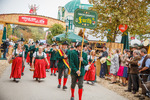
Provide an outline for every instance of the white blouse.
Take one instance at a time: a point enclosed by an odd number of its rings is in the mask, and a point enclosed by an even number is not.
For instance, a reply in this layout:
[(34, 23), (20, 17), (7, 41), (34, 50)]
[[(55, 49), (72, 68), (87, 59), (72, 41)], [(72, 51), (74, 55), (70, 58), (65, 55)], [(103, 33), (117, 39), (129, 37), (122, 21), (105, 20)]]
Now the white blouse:
[(46, 53), (42, 52), (42, 55), (39, 55), (39, 52), (34, 52), (33, 57), (36, 57), (36, 55), (41, 56), (45, 55), (44, 56), (45, 59), (47, 57)]

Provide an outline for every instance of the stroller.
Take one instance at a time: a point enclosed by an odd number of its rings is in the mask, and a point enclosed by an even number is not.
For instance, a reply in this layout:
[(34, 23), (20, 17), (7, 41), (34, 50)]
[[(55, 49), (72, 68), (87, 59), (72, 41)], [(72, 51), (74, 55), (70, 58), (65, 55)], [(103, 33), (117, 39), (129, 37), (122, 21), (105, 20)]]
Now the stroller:
[(149, 77), (150, 74), (138, 74), (140, 81), (141, 79), (142, 84), (145, 88), (147, 92), (146, 93), (146, 97), (147, 95), (150, 99), (150, 84), (149, 86), (150, 82), (150, 81), (149, 81), (145, 83), (144, 83), (142, 78), (141, 75), (148, 75)]

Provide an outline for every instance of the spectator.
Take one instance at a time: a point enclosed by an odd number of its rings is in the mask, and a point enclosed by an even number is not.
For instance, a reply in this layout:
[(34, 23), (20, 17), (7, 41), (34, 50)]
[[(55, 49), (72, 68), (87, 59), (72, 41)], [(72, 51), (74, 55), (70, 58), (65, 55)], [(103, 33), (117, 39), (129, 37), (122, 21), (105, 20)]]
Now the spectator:
[(9, 43), (9, 39), (5, 39), (7, 40), (2, 44), (2, 47), (4, 50), (3, 58), (6, 58), (6, 54), (8, 51)]
[[(146, 54), (148, 53), (147, 52), (146, 49), (142, 48), (140, 51), (142, 52), (140, 53), (142, 57), (142, 58), (140, 62), (142, 63), (138, 65), (140, 65), (139, 69), (139, 73), (140, 73), (144, 83), (147, 82), (148, 76), (149, 75), (142, 75), (145, 74), (150, 74), (150, 56)], [(144, 86), (143, 86), (141, 82), (142, 94), (143, 95), (138, 95), (135, 97), (140, 97), (142, 100), (144, 97), (145, 94), (146, 96), (146, 90)]]
[(127, 74), (127, 69), (128, 69), (126, 65), (126, 60), (128, 56), (127, 53), (127, 48), (126, 50), (125, 48), (124, 53), (123, 55), (120, 55), (120, 62), (121, 60), (120, 66), (118, 72), (118, 74), (117, 75), (121, 77), (122, 81), (122, 82), (123, 83), (118, 85), (126, 86), (126, 79), (128, 75)]
[[(101, 65), (100, 78), (104, 78), (104, 75), (108, 74), (107, 69), (107, 62), (106, 62), (102, 64)], [(108, 57), (107, 48), (105, 47), (103, 47), (103, 51), (102, 56), (99, 57), (100, 60), (102, 57), (106, 57), (107, 58)]]
[(132, 88), (132, 84), (133, 86), (133, 94), (137, 94), (135, 93), (139, 91), (139, 85), (138, 70), (138, 61), (142, 58), (140, 56), (140, 52), (138, 50), (134, 50), (133, 53), (133, 57), (129, 60), (128, 58), (127, 62), (129, 63), (129, 76), (128, 85), (128, 89), (124, 91), (127, 92), (131, 92)]
[(84, 50), (84, 52), (88, 54), (86, 55), (89, 55), (89, 51), (87, 47), (85, 45)]
[(111, 82), (110, 84), (112, 84), (116, 83), (116, 78), (119, 67), (119, 50), (118, 49), (114, 50), (113, 54), (114, 52), (113, 58), (112, 55), (110, 55), (111, 59), (111, 64), (110, 71), (110, 75), (112, 75)]

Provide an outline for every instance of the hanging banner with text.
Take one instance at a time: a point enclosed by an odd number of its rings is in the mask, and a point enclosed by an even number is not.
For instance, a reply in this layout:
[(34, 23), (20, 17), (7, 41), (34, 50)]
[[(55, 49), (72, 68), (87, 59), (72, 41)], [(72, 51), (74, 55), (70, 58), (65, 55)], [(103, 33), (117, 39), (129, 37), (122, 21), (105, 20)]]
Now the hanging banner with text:
[(97, 26), (98, 15), (96, 11), (81, 9), (76, 9), (74, 13), (74, 23), (75, 27), (87, 28), (92, 29), (96, 28)]
[(19, 22), (30, 23), (36, 24), (47, 25), (47, 22), (48, 20), (44, 18), (38, 17), (24, 16), (19, 16)]

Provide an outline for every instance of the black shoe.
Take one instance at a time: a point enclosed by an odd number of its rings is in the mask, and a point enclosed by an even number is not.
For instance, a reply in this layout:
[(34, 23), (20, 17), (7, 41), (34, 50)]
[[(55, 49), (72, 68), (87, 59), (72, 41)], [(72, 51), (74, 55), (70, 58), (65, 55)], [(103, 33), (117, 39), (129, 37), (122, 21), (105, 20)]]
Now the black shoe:
[(115, 84), (117, 82), (111, 82), (108, 84)]
[(137, 94), (139, 95), (135, 95), (134, 97), (139, 97), (137, 98), (141, 97), (141, 94)]
[(20, 74), (23, 76), (24, 76), (24, 73)]
[(36, 78), (36, 81), (38, 81), (38, 78)]
[(66, 89), (68, 88), (65, 86), (63, 86), (64, 91)]
[(136, 94), (136, 91), (133, 91), (132, 94)]
[(72, 96), (70, 100), (74, 100), (74, 96), (73, 98)]
[(57, 76), (55, 73), (54, 76)]
[(131, 90), (123, 90), (126, 92), (131, 92)]
[(50, 75), (52, 76), (54, 74), (51, 73)]
[(61, 87), (60, 83), (57, 87), (58, 88), (60, 88)]
[(18, 83), (19, 81), (19, 79), (16, 79), (15, 82)]
[(13, 81), (16, 81), (16, 78), (14, 78)]
[(47, 72), (49, 72), (48, 68), (46, 71)]
[(89, 84), (88, 80), (87, 83), (88, 84)]

